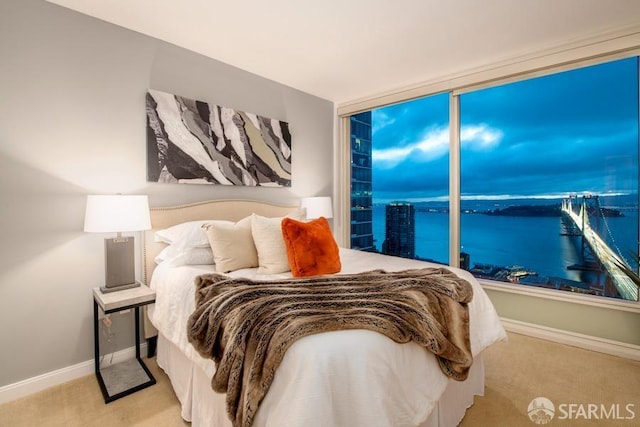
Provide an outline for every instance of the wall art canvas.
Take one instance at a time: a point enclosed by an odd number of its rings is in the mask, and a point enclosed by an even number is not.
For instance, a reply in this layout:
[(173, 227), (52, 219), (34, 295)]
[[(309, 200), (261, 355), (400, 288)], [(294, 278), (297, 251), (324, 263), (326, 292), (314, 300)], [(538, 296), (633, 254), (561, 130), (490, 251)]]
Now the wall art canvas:
[(288, 123), (281, 121), (159, 91), (149, 90), (146, 96), (148, 180), (153, 182), (174, 183), (202, 183), (227, 185), (291, 187), (291, 136)]

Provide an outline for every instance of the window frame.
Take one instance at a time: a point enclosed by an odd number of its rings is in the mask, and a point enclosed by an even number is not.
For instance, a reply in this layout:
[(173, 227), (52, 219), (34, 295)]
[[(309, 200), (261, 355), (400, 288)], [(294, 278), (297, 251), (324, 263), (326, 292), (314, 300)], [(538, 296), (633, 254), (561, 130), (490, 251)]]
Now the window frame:
[[(337, 171), (335, 196), (338, 207), (338, 217), (335, 226), (336, 237), (341, 245), (348, 247), (350, 240), (350, 166), (350, 126), (349, 117), (353, 114), (444, 92), (449, 92), (450, 119), (449, 184), (450, 209), (449, 228), (449, 265), (458, 266), (460, 261), (460, 169), (460, 95), (469, 92), (597, 64), (640, 55), (640, 28), (630, 32), (619, 32), (537, 53), (508, 62), (414, 86), (337, 106), (338, 126), (337, 162), (340, 166)], [(583, 295), (531, 287), (525, 289), (521, 286), (483, 279), (479, 280), (484, 288), (503, 292), (537, 296), (543, 298), (640, 313), (640, 301), (627, 301), (588, 295)]]

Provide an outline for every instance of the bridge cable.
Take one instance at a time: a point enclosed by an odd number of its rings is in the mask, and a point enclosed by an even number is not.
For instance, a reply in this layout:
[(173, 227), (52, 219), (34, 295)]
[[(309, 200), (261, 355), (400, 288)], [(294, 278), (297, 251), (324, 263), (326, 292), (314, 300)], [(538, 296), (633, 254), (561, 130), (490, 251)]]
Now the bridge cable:
[(598, 210), (603, 220), (604, 226), (605, 224), (606, 233), (610, 239), (613, 246), (615, 247), (617, 254), (620, 258), (620, 259), (626, 263), (626, 259), (622, 254), (618, 246), (608, 225), (608, 223), (603, 211), (603, 210), (599, 203), (598, 204)]

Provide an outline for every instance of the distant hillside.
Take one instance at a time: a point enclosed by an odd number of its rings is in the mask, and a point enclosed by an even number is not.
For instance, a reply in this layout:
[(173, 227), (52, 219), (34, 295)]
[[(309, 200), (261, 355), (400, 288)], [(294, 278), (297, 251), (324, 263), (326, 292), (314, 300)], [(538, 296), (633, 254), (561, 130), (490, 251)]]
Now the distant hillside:
[[(484, 212), (486, 215), (497, 216), (508, 216), (531, 217), (559, 217), (561, 214), (561, 205), (524, 205), (510, 206), (505, 208), (488, 210)], [(624, 216), (620, 210), (608, 208), (601, 208), (602, 215), (605, 217), (620, 217)], [(589, 214), (593, 214), (593, 212), (589, 212)]]
[[(515, 207), (528, 206), (533, 207), (542, 206), (548, 208), (550, 206), (560, 206), (564, 197), (559, 197), (554, 199), (544, 198), (529, 198), (489, 199), (487, 198), (475, 199), (468, 196), (460, 201), (460, 205), (461, 211), (467, 213), (485, 213), (488, 211), (497, 211)], [(600, 205), (608, 209), (621, 212), (638, 210), (638, 193), (619, 195), (612, 196), (606, 195), (600, 195)], [(445, 213), (449, 211), (449, 200), (427, 201), (416, 201), (408, 199), (406, 200), (415, 206), (417, 212), (424, 212)], [(374, 192), (374, 206), (383, 206), (389, 202), (375, 200), (375, 193)], [(605, 213), (606, 216), (618, 216), (614, 213)]]
[(561, 205), (525, 205), (511, 206), (501, 209), (495, 209), (486, 211), (485, 214), (495, 216), (502, 216), (545, 217), (559, 217), (561, 214)]

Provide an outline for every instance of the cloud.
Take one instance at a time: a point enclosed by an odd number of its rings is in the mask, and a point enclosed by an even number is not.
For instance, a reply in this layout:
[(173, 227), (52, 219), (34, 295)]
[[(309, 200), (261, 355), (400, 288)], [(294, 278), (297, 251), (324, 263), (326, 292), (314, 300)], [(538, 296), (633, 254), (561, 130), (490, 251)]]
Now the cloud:
[[(417, 136), (418, 140), (404, 145), (372, 150), (373, 168), (387, 169), (392, 168), (411, 157), (414, 163), (427, 163), (441, 157), (448, 155), (450, 142), (449, 128), (440, 126), (424, 129), (422, 136)], [(481, 151), (492, 150), (496, 148), (503, 136), (503, 132), (498, 129), (494, 129), (485, 124), (476, 124), (461, 127), (461, 145), (475, 151)], [(404, 139), (412, 139), (408, 137)]]
[[(421, 139), (428, 129), (448, 128), (449, 120), (448, 116), (449, 106), (448, 94), (441, 94), (373, 110), (372, 115), (372, 133), (374, 141), (374, 148), (379, 149), (402, 147), (414, 144)], [(382, 120), (379, 124), (378, 119)]]
[[(638, 187), (638, 73), (637, 57), (584, 69), (505, 85), (461, 95), (461, 189), (465, 197), (537, 197), (587, 191), (598, 193), (636, 192)], [(374, 199), (446, 198), (449, 191), (449, 150), (448, 95), (445, 94), (387, 107), (374, 114), (373, 151)], [(378, 116), (383, 120), (379, 126), (374, 122)]]
[(384, 128), (388, 126), (393, 125), (396, 121), (396, 119), (388, 114), (383, 110), (378, 109), (372, 111), (372, 133), (374, 134), (379, 132)]
[(483, 124), (462, 125), (460, 132), (461, 147), (476, 151), (492, 150), (496, 149), (503, 137), (503, 133), (501, 130), (492, 128), (486, 124), (482, 123)]
[(406, 145), (372, 150), (372, 161), (375, 168), (388, 169), (396, 166), (408, 158), (414, 156), (424, 162), (428, 162), (441, 157), (447, 153), (449, 149), (449, 132), (448, 128), (443, 128), (439, 128), (429, 129), (424, 131), (424, 135), (417, 140)]

